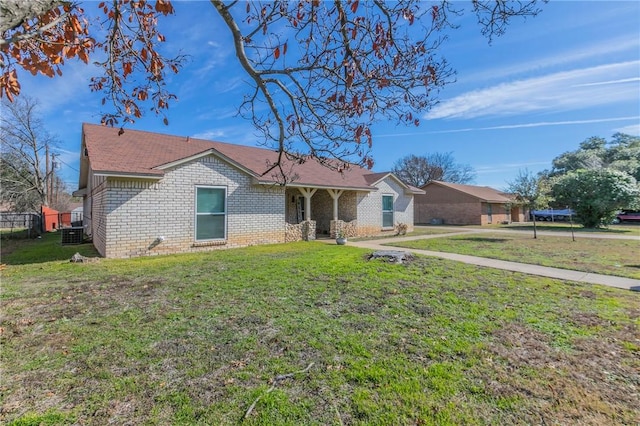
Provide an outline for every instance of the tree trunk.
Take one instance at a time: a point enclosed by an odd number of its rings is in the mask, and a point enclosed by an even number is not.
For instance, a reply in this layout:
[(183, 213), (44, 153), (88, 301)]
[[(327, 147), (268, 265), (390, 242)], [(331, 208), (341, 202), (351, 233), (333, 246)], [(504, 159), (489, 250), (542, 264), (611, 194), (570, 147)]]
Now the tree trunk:
[(32, 19), (45, 13), (54, 8), (69, 2), (60, 0), (4, 0), (0, 2), (0, 33), (13, 29), (22, 24), (22, 22)]

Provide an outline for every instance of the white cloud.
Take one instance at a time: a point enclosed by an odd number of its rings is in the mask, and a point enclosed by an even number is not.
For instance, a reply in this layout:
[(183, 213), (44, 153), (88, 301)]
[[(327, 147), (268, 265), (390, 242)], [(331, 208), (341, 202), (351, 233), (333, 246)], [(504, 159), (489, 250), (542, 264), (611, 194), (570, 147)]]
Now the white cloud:
[[(462, 128), (447, 130), (430, 131), (417, 133), (413, 132), (398, 133), (378, 134), (377, 133), (376, 138), (409, 136), (435, 134), (452, 133), (469, 132), (485, 130), (497, 130), (554, 126), (574, 125), (621, 121), (640, 120), (640, 116), (628, 116), (624, 117), (617, 117), (597, 119), (574, 120), (564, 121), (554, 121), (542, 122), (522, 123), (505, 125), (482, 127), (476, 127)], [(632, 129), (636, 128), (640, 125), (636, 126), (632, 125), (624, 128)], [(619, 132), (623, 130), (615, 130)]]
[(455, 129), (451, 130), (435, 131), (428, 133), (448, 133), (467, 132), (483, 130), (497, 130), (506, 129), (529, 128), (538, 127), (555, 126), (570, 125), (589, 124), (607, 122), (622, 121), (635, 120), (640, 119), (640, 117), (630, 116), (626, 117), (619, 117), (598, 119), (578, 120), (547, 122), (523, 123), (508, 125), (491, 126), (487, 127)]
[(195, 139), (214, 140), (220, 140), (218, 139), (223, 138), (227, 135), (226, 134), (223, 130), (217, 129), (215, 130), (207, 130), (193, 135), (191, 136)]
[(574, 63), (593, 58), (599, 58), (621, 52), (633, 51), (637, 52), (640, 47), (640, 39), (638, 39), (637, 34), (630, 34), (630, 35), (613, 39), (607, 39), (598, 44), (591, 44), (580, 49), (576, 49), (572, 51), (566, 51), (553, 55), (532, 60), (527, 62), (515, 64), (511, 66), (503, 66), (475, 72), (475, 71), (466, 78), (459, 78), (460, 81), (470, 80), (477, 81), (481, 80), (502, 79), (511, 76), (533, 72), (539, 72), (542, 70), (561, 65)]
[(618, 128), (613, 131), (627, 134), (631, 135), (640, 136), (640, 123)]
[[(606, 105), (620, 102), (638, 100), (638, 85), (634, 83), (640, 61), (630, 61), (551, 74), (544, 76), (505, 83), (484, 89), (468, 92), (445, 101), (437, 105), (424, 116), (428, 119), (449, 118), (465, 119), (486, 116), (504, 116), (535, 112), (552, 112), (583, 109), (589, 107)], [(628, 82), (620, 83), (624, 79), (632, 79)], [(593, 83), (603, 83), (594, 87)], [(603, 84), (608, 81), (612, 84)]]
[(51, 78), (41, 75), (33, 76), (23, 71), (19, 76), (22, 87), (22, 93), (38, 99), (39, 106), (44, 113), (53, 112), (57, 112), (69, 106), (76, 106), (80, 103), (86, 102), (89, 99), (97, 100), (99, 105), (99, 94), (91, 93), (89, 86), (91, 77), (100, 75), (100, 69), (90, 64), (87, 65), (78, 61), (71, 60), (62, 67), (63, 76)]
[(540, 166), (547, 166), (551, 163), (548, 161), (529, 161), (531, 162), (513, 163), (499, 164), (485, 165), (475, 166), (474, 169), (478, 175), (498, 173), (516, 170), (525, 169), (531, 167), (537, 168)]
[(617, 80), (612, 80), (599, 82), (591, 83), (579, 84), (573, 87), (585, 87), (603, 85), (607, 85), (632, 82), (639, 81), (640, 81), (640, 77), (632, 77), (634, 78), (629, 78)]
[(254, 146), (259, 140), (255, 133), (250, 125), (241, 124), (236, 126), (218, 127), (214, 129), (208, 129), (192, 135), (192, 138), (234, 143), (234, 144), (249, 145)]

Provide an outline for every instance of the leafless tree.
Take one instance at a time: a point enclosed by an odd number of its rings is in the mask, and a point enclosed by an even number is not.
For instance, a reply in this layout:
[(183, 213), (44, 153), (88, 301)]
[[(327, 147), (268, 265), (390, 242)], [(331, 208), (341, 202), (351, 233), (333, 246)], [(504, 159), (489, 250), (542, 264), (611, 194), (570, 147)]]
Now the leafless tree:
[(422, 156), (418, 156), (411, 154), (402, 158), (395, 163), (392, 170), (397, 176), (405, 182), (417, 187), (422, 187), (427, 183), (434, 180), (464, 184), (471, 183), (475, 178), (475, 171), (470, 165), (466, 164), (456, 163), (452, 153), (435, 153)]
[(0, 139), (2, 143), (1, 153), (2, 171), (0, 172), (2, 189), (0, 193), (2, 201), (20, 210), (39, 211), (41, 205), (49, 204), (48, 193), (48, 184), (53, 174), (53, 170), (47, 167), (47, 151), (54, 148), (57, 142), (55, 138), (48, 133), (37, 114), (37, 101), (28, 97), (21, 97), (12, 103), (3, 99), (0, 117)]
[[(381, 120), (412, 125), (419, 125), (419, 116), (437, 103), (439, 89), (454, 81), (454, 72), (442, 54), (446, 30), (453, 27), (448, 17), (464, 13), (460, 3), (405, 0), (396, 2), (345, 0), (253, 1), (249, 2), (209, 0), (233, 37), (236, 56), (250, 80), (250, 87), (239, 107), (240, 113), (251, 121), (264, 137), (263, 143), (279, 151), (279, 160), (266, 166), (265, 174), (273, 170), (285, 176), (291, 163), (313, 159), (337, 170), (343, 170), (353, 163), (371, 167), (372, 124)], [(52, 76), (62, 73), (61, 66), (66, 59), (77, 58), (87, 63), (98, 51), (103, 58), (96, 62), (104, 74), (92, 80), (91, 89), (104, 92), (103, 102), (114, 104), (115, 112), (103, 115), (103, 123), (110, 125), (133, 121), (142, 114), (141, 103), (151, 102), (153, 111), (167, 120), (165, 110), (175, 97), (165, 86), (167, 71), (178, 72), (185, 57), (165, 58), (157, 52), (165, 37), (156, 30), (156, 20), (175, 13), (170, 0), (115, 0), (97, 4), (104, 16), (101, 29), (92, 29), (79, 5), (71, 1), (38, 0), (32, 3), (19, 0), (0, 0), (1, 37), (0, 42), (0, 93), (11, 99), (21, 92), (16, 68)], [(471, 13), (476, 14), (482, 31), (489, 39), (502, 34), (512, 18), (534, 16), (539, 12), (537, 0), (505, 2), (473, 0)]]

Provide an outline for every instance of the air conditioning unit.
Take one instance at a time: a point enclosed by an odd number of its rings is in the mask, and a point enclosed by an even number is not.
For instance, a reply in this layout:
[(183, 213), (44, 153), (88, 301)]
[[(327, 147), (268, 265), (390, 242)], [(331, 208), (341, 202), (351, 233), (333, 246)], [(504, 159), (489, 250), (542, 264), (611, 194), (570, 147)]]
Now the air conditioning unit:
[(62, 245), (66, 245), (83, 244), (83, 234), (84, 230), (83, 227), (68, 227), (61, 229), (62, 241)]

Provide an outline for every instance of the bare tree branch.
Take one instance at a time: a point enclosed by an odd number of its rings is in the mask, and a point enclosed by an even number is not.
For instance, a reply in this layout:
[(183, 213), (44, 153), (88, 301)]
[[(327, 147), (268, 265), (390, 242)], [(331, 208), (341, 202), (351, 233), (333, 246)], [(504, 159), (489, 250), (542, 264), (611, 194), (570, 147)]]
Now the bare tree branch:
[[(385, 121), (406, 125), (420, 125), (419, 117), (437, 103), (439, 89), (455, 80), (455, 74), (442, 54), (446, 28), (454, 28), (448, 16), (464, 13), (447, 0), (430, 4), (419, 0), (361, 2), (356, 0), (237, 1), (209, 0), (232, 36), (237, 60), (250, 78), (248, 91), (239, 106), (239, 114), (251, 121), (262, 137), (262, 143), (278, 152), (278, 160), (272, 164), (265, 164), (265, 174), (279, 172), (283, 183), (291, 180), (286, 174), (295, 163), (312, 159), (336, 170), (345, 170), (353, 164), (372, 167), (371, 149), (374, 139), (371, 129), (376, 122)], [(165, 38), (157, 29), (158, 19), (175, 13), (170, 0), (105, 0), (98, 5), (104, 16), (98, 31), (93, 31), (79, 5), (70, 1), (50, 0), (0, 0), (0, 17), (4, 17), (0, 42), (0, 95), (10, 100), (21, 93), (17, 69), (54, 77), (62, 73), (61, 67), (66, 59), (77, 58), (88, 64), (90, 56), (103, 55), (94, 64), (101, 68), (102, 75), (91, 80), (90, 89), (104, 93), (103, 102), (113, 105), (114, 112), (103, 114), (102, 123), (108, 125), (132, 122), (143, 115), (143, 104), (150, 102), (152, 111), (167, 123), (166, 109), (176, 97), (166, 89), (167, 73), (180, 71), (185, 55), (168, 58), (161, 55), (158, 48)], [(536, 16), (540, 0), (472, 0), (473, 10), (486, 37), (501, 36), (513, 18)]]
[(37, 102), (27, 97), (22, 97), (17, 102), (11, 103), (6, 100), (2, 103), (3, 113), (0, 119), (0, 138), (2, 142), (1, 156), (2, 166), (0, 171), (1, 189), (0, 195), (2, 201), (7, 201), (18, 206), (18, 208), (33, 211), (38, 211), (41, 205), (48, 203), (47, 185), (54, 171), (45, 172), (45, 149), (53, 149), (56, 144), (55, 138), (48, 134), (37, 114)]

